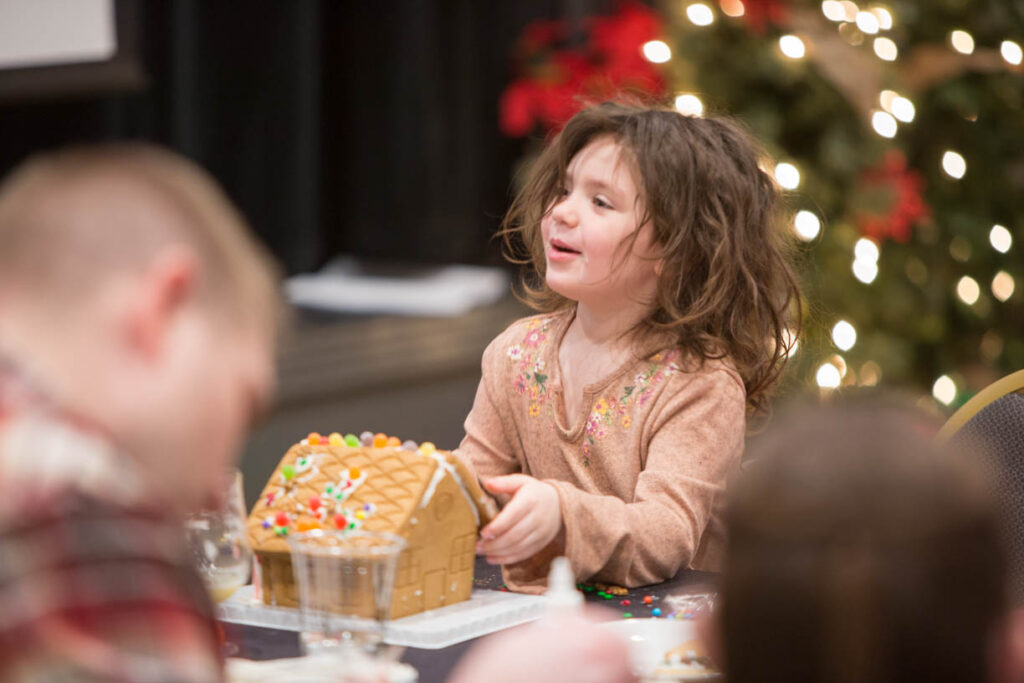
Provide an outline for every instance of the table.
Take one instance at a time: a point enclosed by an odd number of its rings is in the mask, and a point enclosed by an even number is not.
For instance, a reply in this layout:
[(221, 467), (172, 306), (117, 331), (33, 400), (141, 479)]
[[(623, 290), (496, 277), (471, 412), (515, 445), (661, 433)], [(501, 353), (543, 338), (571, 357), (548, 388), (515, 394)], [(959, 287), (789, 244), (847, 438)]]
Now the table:
[[(637, 618), (651, 617), (653, 609), (660, 608), (660, 601), (667, 595), (697, 591), (714, 586), (715, 575), (691, 570), (683, 570), (675, 577), (665, 583), (629, 590), (627, 595), (604, 597), (596, 590), (585, 590), (585, 598), (588, 604), (598, 604), (607, 608), (608, 619), (622, 618), (625, 612)], [(239, 647), (239, 656), (256, 660), (264, 660), (298, 656), (300, 652), (298, 633), (236, 624), (224, 624), (227, 639)], [(445, 648), (435, 650), (407, 648), (400, 660), (418, 669), (420, 683), (441, 683), (475, 641), (471, 640)], [(478, 588), (500, 590), (503, 586), (499, 567), (490, 565), (481, 557), (476, 558), (474, 585)], [(651, 604), (643, 604), (646, 596), (652, 597)], [(621, 604), (628, 599), (629, 605)]]

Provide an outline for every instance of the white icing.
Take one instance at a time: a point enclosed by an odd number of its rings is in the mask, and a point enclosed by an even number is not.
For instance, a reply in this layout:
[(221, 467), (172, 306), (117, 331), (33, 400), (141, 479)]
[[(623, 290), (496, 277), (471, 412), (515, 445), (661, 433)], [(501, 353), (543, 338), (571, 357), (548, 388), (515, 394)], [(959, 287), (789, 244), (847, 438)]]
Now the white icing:
[(480, 516), (476, 504), (454, 466), (448, 462), (444, 456), (435, 452), (428, 455), (436, 461), (437, 466), (430, 482), (424, 493), (419, 507), (424, 508), (430, 503), (437, 487), (446, 474), (450, 475), (469, 504), (477, 526), (480, 526)]

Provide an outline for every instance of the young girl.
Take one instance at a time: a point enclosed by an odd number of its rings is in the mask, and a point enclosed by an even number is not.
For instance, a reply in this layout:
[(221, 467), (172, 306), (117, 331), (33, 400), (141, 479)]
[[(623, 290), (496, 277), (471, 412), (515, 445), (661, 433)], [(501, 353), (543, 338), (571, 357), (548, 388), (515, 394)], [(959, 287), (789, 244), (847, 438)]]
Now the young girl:
[(724, 541), (719, 510), (727, 476), (738, 463), (743, 448), (746, 412), (762, 410), (786, 358), (790, 307), (799, 295), (773, 223), (776, 193), (771, 179), (758, 167), (759, 150), (735, 124), (716, 118), (691, 118), (669, 110), (604, 103), (574, 115), (541, 156), (504, 222), (505, 240), (518, 237), (537, 279), (525, 283), (529, 303), (544, 313), (516, 322), (490, 344), (483, 356), (483, 375), (458, 453), (473, 466), (489, 492), (506, 502), (501, 514), (482, 530), (477, 551), (503, 566), (506, 583), (515, 590), (541, 590), (551, 557), (567, 555), (578, 578), (630, 586), (662, 582), (684, 567), (718, 569)]

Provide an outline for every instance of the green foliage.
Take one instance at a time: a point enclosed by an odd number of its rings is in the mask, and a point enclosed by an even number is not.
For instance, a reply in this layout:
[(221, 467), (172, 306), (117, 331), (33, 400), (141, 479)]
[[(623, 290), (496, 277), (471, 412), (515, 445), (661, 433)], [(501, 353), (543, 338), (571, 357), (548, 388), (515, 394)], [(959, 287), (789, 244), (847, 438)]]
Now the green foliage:
[[(709, 113), (726, 112), (746, 122), (773, 159), (793, 162), (801, 171), (802, 182), (787, 198), (788, 211), (811, 210), (823, 220), (819, 238), (800, 246), (797, 254), (805, 295), (805, 335), (789, 372), (789, 384), (813, 388), (816, 369), (834, 354), (841, 354), (850, 371), (845, 382), (853, 384), (867, 361), (881, 366), (883, 383), (928, 394), (937, 376), (950, 374), (961, 391), (958, 401), (995, 378), (1024, 367), (1024, 71), (998, 57), (1002, 40), (1024, 41), (1024, 0), (907, 0), (885, 3), (895, 20), (892, 29), (881, 32), (899, 45), (899, 58), (890, 64), (874, 56), (872, 38), (846, 28), (842, 34), (863, 43), (853, 47), (822, 14), (820, 3), (791, 1), (781, 21), (758, 33), (744, 18), (730, 18), (717, 11), (713, 25), (699, 28), (688, 21), (677, 4), (664, 4), (674, 56), (668, 67), (673, 89), (698, 94)], [(863, 213), (883, 214), (900, 208), (895, 183), (865, 184), (865, 172), (880, 165), (887, 150), (899, 150), (924, 182), (920, 192), (931, 214), (915, 221), (906, 241), (876, 239), (881, 251), (877, 278), (867, 285), (851, 272), (854, 246), (864, 233)], [(877, 94), (889, 88), (912, 99), (917, 113), (912, 123), (901, 123), (894, 139), (883, 138), (871, 128), (871, 115), (850, 92), (850, 81)], [(852, 322), (858, 333), (856, 346), (843, 353), (830, 340), (831, 327), (841, 318)], [(778, 38), (789, 32), (803, 37), (808, 57), (792, 60), (779, 53)], [(978, 48), (970, 58), (954, 53), (948, 35), (956, 28), (971, 32)], [(947, 150), (957, 150), (967, 162), (966, 176), (956, 181), (942, 171), (942, 157)], [(1015, 241), (1007, 255), (997, 252), (988, 241), (993, 224), (1006, 225)], [(1017, 289), (1005, 303), (993, 296), (992, 279), (1001, 270), (1013, 276)], [(971, 306), (956, 296), (957, 284), (966, 275), (977, 281), (982, 294)], [(858, 59), (828, 64), (818, 38)], [(944, 60), (953, 64), (920, 87), (924, 73)], [(809, 37), (803, 30), (811, 19), (829, 31)]]

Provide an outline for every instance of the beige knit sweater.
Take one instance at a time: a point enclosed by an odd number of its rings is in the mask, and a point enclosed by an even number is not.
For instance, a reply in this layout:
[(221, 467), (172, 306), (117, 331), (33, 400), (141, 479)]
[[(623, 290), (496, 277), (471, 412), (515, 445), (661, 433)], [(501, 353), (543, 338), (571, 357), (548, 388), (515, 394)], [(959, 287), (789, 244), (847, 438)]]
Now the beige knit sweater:
[(574, 314), (570, 311), (521, 319), (492, 341), (483, 355), (482, 376), (475, 402), (465, 424), (466, 435), (457, 452), (482, 480), (498, 475), (521, 472), (553, 484), (559, 495), (564, 529), (556, 541), (529, 560), (503, 567), (506, 584), (515, 591), (538, 592), (544, 587), (551, 558), (566, 554), (578, 578), (634, 587), (664, 581), (684, 567), (713, 571), (719, 568), (724, 542), (720, 511), (727, 476), (738, 466), (745, 435), (745, 392), (739, 375), (724, 361), (689, 361), (678, 348), (665, 348), (665, 340), (653, 339), (629, 362), (603, 380), (585, 387), (581, 414), (564, 415), (557, 350)]

